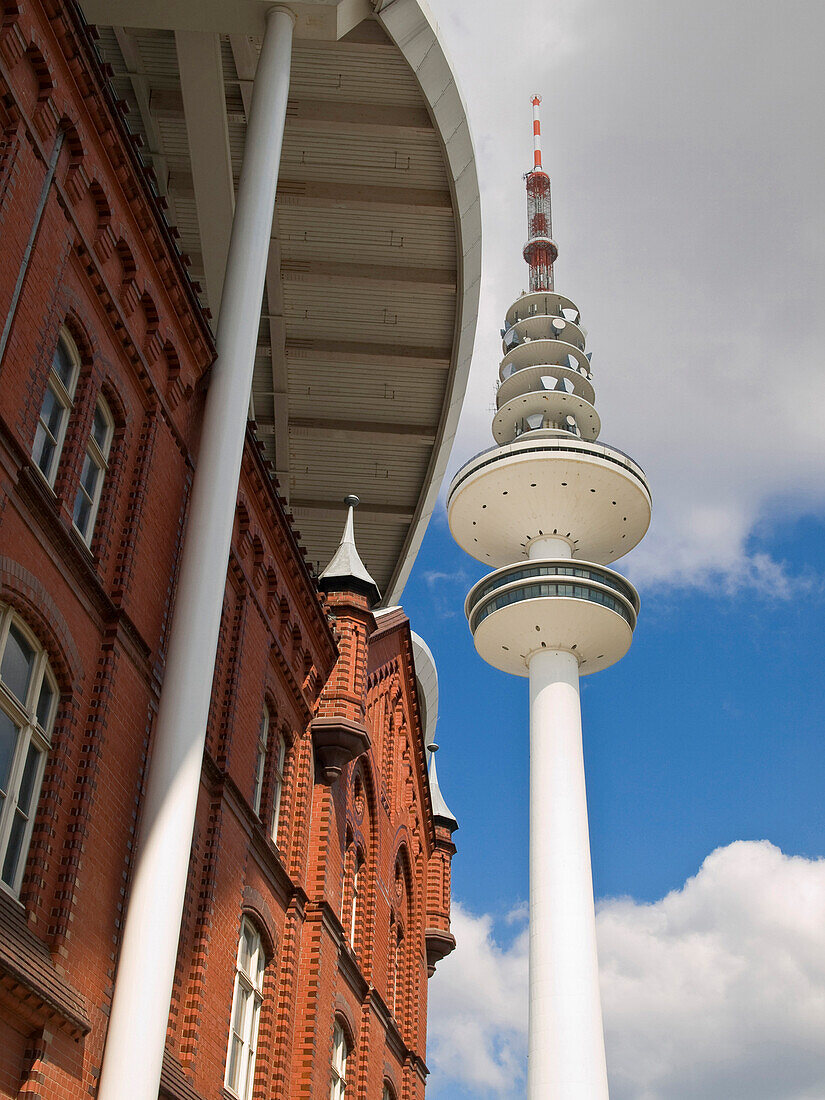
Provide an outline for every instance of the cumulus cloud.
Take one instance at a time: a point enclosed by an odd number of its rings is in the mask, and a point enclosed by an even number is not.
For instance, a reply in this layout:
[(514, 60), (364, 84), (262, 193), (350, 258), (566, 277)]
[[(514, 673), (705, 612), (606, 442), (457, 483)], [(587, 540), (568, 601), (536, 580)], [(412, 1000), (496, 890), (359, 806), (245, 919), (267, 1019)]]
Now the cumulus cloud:
[(513, 1096), (513, 1083), (522, 1081), (526, 1052), (527, 1005), (527, 951), (526, 911), (522, 906), (512, 912), (508, 923), (522, 926), (506, 948), (496, 942), (491, 915), (475, 916), (455, 901), (452, 908), (452, 928), (458, 944), (457, 949), (440, 963), (429, 987), (428, 1063), (433, 1073), (427, 1096), (448, 1098), (452, 1086), (466, 1086), (474, 1097)]
[[(825, 1089), (825, 861), (786, 856), (771, 843), (737, 842), (710, 854), (695, 877), (656, 903), (642, 904), (628, 898), (604, 900), (597, 916), (607, 1052), (613, 1100), (822, 1100)], [(523, 930), (505, 947), (495, 942), (491, 916), (476, 917), (457, 907), (457, 951), (442, 963), (431, 983), (430, 1050), (433, 1100), (451, 1097), (465, 1086), (474, 1097), (523, 1097), (527, 944)]]
[(820, 0), (796, 0), (791, 19), (783, 6), (750, 0), (687, 0), (656, 5), (644, 0), (511, 1), (504, 15), (498, 0), (476, 0), (469, 19), (465, 0), (431, 0), (453, 53), (470, 114), (479, 168), (484, 224), (484, 267), (476, 351), (451, 469), (492, 441), (489, 428), (500, 349), (497, 337), (504, 311), (527, 281), (520, 250), (526, 228), (521, 174), (530, 164), (529, 93), (543, 91), (545, 161), (554, 183), (554, 233), (560, 245), (556, 287), (577, 301), (587, 326), (604, 439), (628, 451), (646, 468), (654, 493), (654, 522), (648, 537), (627, 562), (632, 577), (646, 584), (696, 585), (727, 592), (753, 588), (781, 598), (792, 594), (797, 580), (764, 553), (774, 530), (804, 514), (825, 515), (825, 373), (821, 368), (825, 313), (818, 307), (825, 291), (821, 190), (825, 183), (817, 135), (825, 131), (825, 99), (820, 95), (818, 49), (824, 18)]

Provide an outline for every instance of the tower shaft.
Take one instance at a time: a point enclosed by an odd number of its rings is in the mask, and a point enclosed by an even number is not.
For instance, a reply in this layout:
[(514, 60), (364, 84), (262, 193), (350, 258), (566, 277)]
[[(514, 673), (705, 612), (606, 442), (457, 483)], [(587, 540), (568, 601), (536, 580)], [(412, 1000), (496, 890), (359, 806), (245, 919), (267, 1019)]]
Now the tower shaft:
[(639, 544), (651, 521), (651, 498), (644, 471), (625, 453), (602, 442), (586, 335), (576, 303), (553, 289), (553, 265), (558, 253), (552, 237), (549, 178), (541, 165), (539, 96), (533, 97), (534, 167), (526, 176), (529, 237), (522, 254), (530, 267), (530, 289), (509, 307), (501, 333), (503, 350), (492, 430), (497, 446), (470, 459), (454, 476), (446, 505), (453, 538), (471, 555), (493, 569), (469, 591), (464, 607), (478, 653), (495, 668), (530, 679), (530, 910), (528, 1099), (533, 1100), (608, 1100), (583, 754), (579, 678), (619, 662), (630, 647), (640, 603), (632, 584), (607, 566)]
[(570, 651), (539, 650), (529, 662), (530, 704), (529, 990), (528, 1100), (609, 1100), (598, 973), (596, 934), (582, 742), (578, 660)]

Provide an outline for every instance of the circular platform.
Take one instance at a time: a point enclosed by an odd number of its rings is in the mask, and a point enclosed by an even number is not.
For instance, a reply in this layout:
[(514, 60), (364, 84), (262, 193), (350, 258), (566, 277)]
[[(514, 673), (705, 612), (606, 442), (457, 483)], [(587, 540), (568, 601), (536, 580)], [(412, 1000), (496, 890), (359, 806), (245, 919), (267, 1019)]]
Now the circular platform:
[(503, 568), (477, 583), (468, 595), (465, 608), (477, 651), (489, 664), (511, 674), (527, 676), (530, 656), (541, 649), (562, 650), (574, 653), (579, 661), (580, 675), (586, 675), (607, 667), (621, 659), (630, 647), (639, 607), (638, 594), (626, 579), (613, 571), (592, 563), (578, 563), (565, 559), (537, 559)]
[(578, 369), (556, 364), (538, 364), (515, 370), (501, 383), (497, 392), (497, 401), (499, 406), (522, 394), (554, 388), (546, 385), (544, 380), (552, 381), (559, 380), (572, 386), (572, 392), (592, 405), (596, 402), (593, 384)]
[(448, 521), (453, 537), (471, 556), (494, 567), (505, 566), (527, 556), (532, 539), (557, 535), (570, 540), (575, 558), (605, 564), (621, 558), (642, 539), (650, 523), (651, 499), (644, 472), (633, 460), (616, 449), (599, 442), (587, 442), (571, 435), (539, 438), (537, 433), (529, 432), (511, 444), (493, 448), (474, 457), (454, 477), (447, 500)]
[(517, 396), (500, 407), (492, 423), (492, 434), (497, 443), (504, 444), (512, 442), (518, 435), (517, 423), (530, 416), (541, 416), (558, 422), (569, 415), (574, 418), (583, 439), (592, 441), (597, 439), (601, 428), (600, 418), (591, 404), (582, 398), (562, 390), (538, 390)]
[(589, 379), (591, 377), (590, 364), (584, 352), (567, 342), (551, 339), (536, 339), (518, 345), (510, 350), (501, 361), (499, 369), (499, 377), (502, 382), (510, 377), (515, 372), (527, 367), (545, 364), (567, 366), (578, 371)]
[(502, 342), (504, 353), (508, 351), (508, 338), (516, 337), (520, 345), (526, 338), (531, 341), (538, 339), (555, 339), (569, 343), (584, 351), (585, 345), (585, 335), (580, 326), (565, 317), (536, 313), (518, 320), (506, 330)]
[(580, 313), (574, 302), (565, 296), (552, 291), (536, 291), (524, 294), (511, 305), (506, 314), (505, 324), (508, 328), (521, 319), (537, 314), (541, 314), (553, 316), (562, 316), (569, 312), (574, 315), (568, 319), (579, 325)]

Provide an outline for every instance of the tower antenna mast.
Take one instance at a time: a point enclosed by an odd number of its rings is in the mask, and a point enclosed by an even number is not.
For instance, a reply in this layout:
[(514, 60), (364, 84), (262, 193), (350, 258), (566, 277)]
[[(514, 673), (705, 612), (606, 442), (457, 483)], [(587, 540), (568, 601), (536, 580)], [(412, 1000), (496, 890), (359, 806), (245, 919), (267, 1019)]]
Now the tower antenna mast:
[(630, 647), (640, 602), (633, 585), (609, 566), (641, 541), (650, 523), (651, 501), (645, 473), (627, 454), (603, 442), (584, 330), (577, 305), (553, 288), (553, 264), (557, 256), (550, 219), (550, 182), (541, 160), (540, 96), (533, 96), (534, 164), (527, 176), (528, 238), (523, 254), (530, 268), (530, 287), (507, 309), (492, 431), (496, 446), (475, 456), (454, 475), (446, 507), (453, 537), (470, 554), (493, 570), (470, 590), (464, 605), (478, 654), (497, 669), (530, 679), (529, 985), (528, 1100), (608, 1100), (583, 756), (579, 680), (619, 661)]
[(532, 170), (525, 175), (527, 199), (528, 240), (523, 249), (523, 255), (530, 268), (529, 288), (531, 292), (553, 289), (553, 265), (558, 255), (558, 248), (552, 237), (551, 196), (551, 185), (549, 177), (542, 168), (540, 106), (542, 97), (536, 93), (532, 98), (533, 117), (534, 164)]

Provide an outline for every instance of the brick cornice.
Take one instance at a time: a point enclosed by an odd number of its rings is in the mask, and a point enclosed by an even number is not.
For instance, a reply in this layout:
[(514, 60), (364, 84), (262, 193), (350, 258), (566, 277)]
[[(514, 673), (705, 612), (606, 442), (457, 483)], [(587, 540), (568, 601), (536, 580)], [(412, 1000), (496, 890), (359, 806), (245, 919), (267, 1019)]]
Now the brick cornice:
[(255, 480), (256, 486), (262, 490), (276, 528), (285, 540), (287, 552), (284, 556), (286, 562), (294, 567), (291, 571), (294, 578), (300, 584), (303, 606), (313, 615), (313, 625), (322, 635), (329, 662), (327, 673), (331, 670), (337, 656), (337, 647), (332, 627), (328, 620), (315, 578), (306, 559), (306, 551), (299, 539), (292, 516), (278, 490), (277, 482), (270, 464), (263, 454), (259, 442), (255, 436), (253, 422), (247, 426), (244, 460), (257, 476)]
[[(65, 186), (55, 177), (52, 183), (52, 189), (76, 236), (75, 251), (100, 300), (113, 332), (136, 371), (146, 392), (157, 405), (182, 455), (191, 467), (192, 458), (187, 444), (177, 426), (165, 395), (154, 385), (145, 352), (131, 336), (127, 319), (121, 304), (109, 288), (109, 281), (102, 271), (96, 250), (88, 239), (79, 221), (74, 215), (74, 203)], [(48, 163), (48, 155), (40, 135), (21, 104), (15, 103), (16, 108), (33, 149), (43, 163)], [(14, 86), (4, 64), (0, 60), (0, 78), (10, 89)], [(209, 353), (202, 366), (214, 359), (214, 345), (210, 340)]]
[[(150, 244), (162, 249), (166, 260), (172, 267), (177, 284), (186, 296), (190, 314), (196, 322), (208, 359), (214, 354), (214, 338), (203, 308), (200, 304), (169, 225), (150, 181), (149, 172), (138, 151), (133, 136), (126, 127), (122, 114), (92, 42), (88, 25), (76, 0), (44, 0), (43, 7), (74, 78), (81, 97), (93, 115), (99, 134), (111, 129), (116, 133), (116, 140), (104, 143), (115, 175), (122, 177), (124, 168), (133, 187), (133, 194), (129, 205), (135, 215), (133, 203), (138, 204), (145, 217), (137, 219)], [(90, 98), (99, 109), (95, 112), (89, 105)]]

